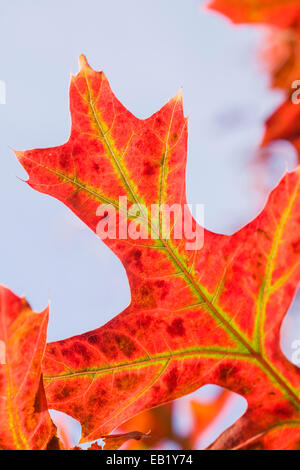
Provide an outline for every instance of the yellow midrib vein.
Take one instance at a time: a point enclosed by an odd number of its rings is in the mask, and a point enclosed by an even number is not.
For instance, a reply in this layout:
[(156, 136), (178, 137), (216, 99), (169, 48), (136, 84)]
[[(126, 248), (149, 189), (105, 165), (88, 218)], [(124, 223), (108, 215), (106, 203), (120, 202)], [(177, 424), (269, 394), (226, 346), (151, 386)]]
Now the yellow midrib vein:
[(210, 349), (196, 348), (192, 350), (176, 352), (171, 352), (168, 354), (163, 354), (155, 356), (142, 360), (138, 360), (126, 363), (94, 369), (85, 370), (76, 372), (71, 372), (58, 375), (44, 375), (43, 377), (44, 381), (50, 381), (56, 379), (64, 379), (87, 375), (99, 375), (116, 371), (117, 370), (140, 367), (147, 367), (159, 363), (176, 359), (183, 359), (199, 355), (206, 357), (218, 357), (222, 360), (225, 356), (227, 357), (238, 358), (246, 360), (253, 359), (248, 353), (243, 353), (226, 349)]

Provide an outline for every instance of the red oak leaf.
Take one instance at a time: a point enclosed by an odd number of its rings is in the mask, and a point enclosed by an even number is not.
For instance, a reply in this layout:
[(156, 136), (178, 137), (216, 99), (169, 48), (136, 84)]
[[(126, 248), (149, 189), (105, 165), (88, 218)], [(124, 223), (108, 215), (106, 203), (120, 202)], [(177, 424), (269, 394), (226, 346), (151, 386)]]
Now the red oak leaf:
[[(219, 235), (205, 230), (203, 247), (189, 249), (190, 235), (178, 237), (176, 221), (189, 220), (189, 211), (184, 219), (187, 136), (187, 121), (183, 114), (181, 94), (172, 99), (158, 112), (146, 120), (136, 119), (114, 96), (103, 73), (93, 71), (81, 56), (81, 71), (71, 80), (70, 97), (72, 125), (70, 140), (60, 147), (17, 152), (17, 156), (29, 175), (28, 183), (32, 188), (55, 197), (64, 203), (94, 231), (98, 231), (100, 219), (117, 226), (117, 238), (112, 231), (105, 242), (121, 260), (127, 272), (131, 290), (131, 303), (122, 313), (100, 328), (87, 333), (48, 345), (44, 365), (47, 400), (51, 407), (65, 412), (82, 422), (82, 442), (98, 439), (138, 413), (190, 393), (205, 384), (217, 384), (244, 396), (248, 403), (247, 413), (215, 443), (215, 448), (247, 447), (255, 435), (255, 445), (267, 448), (300, 448), (300, 370), (286, 359), (280, 348), (280, 330), (283, 319), (299, 285), (300, 275), (300, 170), (287, 174), (271, 194), (263, 211), (257, 218), (232, 236)], [(177, 204), (182, 211), (173, 222), (169, 239), (164, 233), (165, 223), (164, 213), (153, 221), (146, 217), (153, 204)], [(128, 198), (129, 214), (124, 231), (124, 207), (119, 208), (119, 196)], [(148, 239), (135, 238), (138, 227)], [(99, 211), (99, 204), (106, 204), (107, 211)], [(115, 208), (118, 215), (116, 222), (111, 207)]]
[(55, 449), (60, 447), (56, 435), (56, 429), (52, 422), (49, 414), (42, 380), (41, 365), (46, 343), (46, 337), (48, 318), (48, 309), (39, 314), (32, 311), (26, 301), (16, 296), (7, 289), (0, 285), (0, 342), (3, 346), (4, 353), (1, 358), (0, 371), (0, 449), (32, 450)]

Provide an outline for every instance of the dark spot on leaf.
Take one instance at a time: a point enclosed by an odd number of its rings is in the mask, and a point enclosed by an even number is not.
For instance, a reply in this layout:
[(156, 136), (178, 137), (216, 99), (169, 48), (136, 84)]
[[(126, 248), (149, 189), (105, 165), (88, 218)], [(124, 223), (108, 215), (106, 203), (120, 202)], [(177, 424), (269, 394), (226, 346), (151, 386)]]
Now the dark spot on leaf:
[(135, 388), (136, 385), (139, 381), (138, 377), (136, 374), (130, 373), (132, 374), (127, 374), (121, 377), (117, 377), (115, 380), (116, 387), (121, 390), (125, 390)]
[(172, 323), (167, 328), (168, 333), (172, 336), (184, 336), (185, 334), (185, 329), (183, 325), (183, 321), (181, 318), (177, 318), (172, 321)]
[(134, 249), (129, 252), (129, 256), (127, 257), (126, 262), (127, 264), (131, 264), (132, 260), (133, 262), (134, 260), (135, 266), (139, 271), (141, 271), (143, 270), (143, 266), (141, 260), (142, 253), (141, 250), (138, 249)]
[(92, 335), (88, 337), (88, 342), (91, 344), (97, 344), (101, 341), (100, 340), (98, 335)]
[(93, 392), (94, 393), (90, 395), (88, 401), (90, 407), (95, 408), (93, 407), (98, 408), (104, 406), (109, 400), (109, 398), (107, 396), (107, 391), (104, 389), (100, 388)]
[(136, 350), (137, 350), (135, 345), (131, 339), (124, 335), (116, 335), (116, 342), (119, 348), (128, 358), (132, 356)]
[(63, 356), (68, 358), (71, 359), (72, 359), (73, 355), (72, 351), (70, 350), (71, 349), (65, 348), (61, 350), (61, 352)]
[(218, 369), (218, 373), (220, 381), (226, 383), (230, 377), (237, 375), (238, 369), (236, 366), (221, 364)]
[(178, 373), (177, 368), (173, 368), (165, 377), (165, 379), (164, 379), (168, 388), (168, 390), (171, 394), (174, 391), (177, 385), (178, 379)]
[(140, 289), (139, 304), (139, 305), (145, 308), (148, 307), (148, 308), (152, 308), (156, 306), (156, 303), (153, 290), (152, 287), (149, 283), (144, 283)]
[(155, 174), (156, 169), (155, 166), (148, 161), (147, 160), (144, 164), (144, 175), (150, 176), (154, 174)]
[(294, 411), (291, 405), (289, 404), (277, 404), (274, 408), (274, 414), (276, 414), (279, 418), (284, 419), (290, 418), (293, 415)]
[(135, 260), (138, 261), (141, 257), (141, 251), (139, 250), (133, 250), (132, 254)]
[(57, 402), (64, 401), (62, 400), (69, 398), (75, 391), (76, 393), (76, 387), (66, 385), (59, 388), (54, 397), (54, 401)]
[(56, 350), (55, 346), (53, 346), (49, 345), (47, 349), (47, 354), (53, 355), (53, 353), (54, 355)]
[(144, 316), (140, 319), (139, 320), (137, 326), (139, 328), (145, 329), (149, 328), (149, 327), (152, 322), (152, 317), (148, 315)]
[(76, 416), (81, 416), (81, 415), (83, 411), (83, 410), (82, 406), (81, 406), (74, 404), (71, 407), (72, 411), (75, 417)]
[(161, 292), (160, 297), (163, 301), (169, 292), (169, 284), (162, 280), (158, 280), (160, 281), (156, 281), (155, 285), (160, 289), (161, 289)]
[(115, 334), (111, 332), (104, 332), (99, 340), (100, 340), (100, 347), (104, 354), (110, 358), (114, 358), (117, 356), (118, 350), (116, 346), (115, 339)]
[(79, 354), (84, 357), (88, 357), (88, 352), (87, 348), (83, 344), (79, 342), (75, 342), (73, 346), (74, 352), (78, 354)]

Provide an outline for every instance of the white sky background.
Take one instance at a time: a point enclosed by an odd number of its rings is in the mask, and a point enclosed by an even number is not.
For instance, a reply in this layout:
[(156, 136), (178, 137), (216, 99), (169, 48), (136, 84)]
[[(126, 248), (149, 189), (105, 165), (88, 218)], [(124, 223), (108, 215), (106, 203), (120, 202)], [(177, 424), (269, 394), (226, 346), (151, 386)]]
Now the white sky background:
[[(76, 216), (56, 200), (32, 190), (17, 177), (25, 179), (26, 175), (9, 147), (19, 150), (60, 145), (69, 138), (70, 118), (68, 108), (68, 90), (70, 74), (78, 71), (78, 55), (85, 53), (92, 67), (104, 70), (116, 95), (128, 109), (140, 118), (146, 118), (160, 108), (182, 85), (185, 111), (190, 114), (187, 178), (188, 202), (205, 204), (205, 226), (220, 233), (232, 233), (258, 214), (262, 207), (271, 184), (276, 184), (288, 164), (291, 170), (294, 162), (293, 152), (289, 145), (278, 147), (274, 162), (274, 177), (258, 181), (250, 164), (262, 136), (264, 120), (281, 101), (281, 93), (268, 90), (268, 77), (259, 65), (256, 52), (265, 32), (254, 27), (234, 27), (224, 18), (211, 12), (203, 12), (201, 0), (42, 0), (0, 0), (0, 80), (6, 83), (6, 104), (0, 104), (0, 211), (1, 216), (0, 247), (0, 281), (19, 295), (25, 295), (35, 310), (42, 310), (51, 300), (51, 312), (48, 337), (51, 342), (98, 327), (123, 310), (131, 300), (125, 272), (119, 261)], [(285, 324), (295, 339), (300, 336), (300, 326), (294, 313)], [(290, 355), (291, 335), (284, 349)]]

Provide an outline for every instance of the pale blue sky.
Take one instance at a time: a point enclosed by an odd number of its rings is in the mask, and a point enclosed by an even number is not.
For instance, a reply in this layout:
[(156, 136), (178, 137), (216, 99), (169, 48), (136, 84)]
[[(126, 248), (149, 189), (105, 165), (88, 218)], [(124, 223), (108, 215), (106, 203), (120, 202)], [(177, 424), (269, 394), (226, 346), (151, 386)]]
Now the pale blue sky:
[[(0, 282), (28, 298), (34, 308), (40, 310), (52, 301), (48, 340), (56, 340), (98, 327), (124, 309), (129, 304), (130, 296), (126, 275), (119, 261), (96, 236), (65, 207), (56, 200), (33, 191), (17, 177), (25, 178), (26, 174), (16, 160), (10, 148), (23, 149), (60, 145), (68, 139), (70, 128), (68, 105), (68, 89), (70, 73), (76, 73), (78, 56), (84, 52), (93, 67), (105, 71), (118, 98), (138, 117), (144, 118), (157, 111), (182, 85), (185, 111), (190, 114), (187, 183), (189, 203), (205, 203), (205, 223), (207, 228), (224, 233), (231, 233), (253, 218), (263, 206), (270, 184), (274, 185), (285, 169), (285, 160), (292, 168), (293, 152), (288, 144), (276, 147), (273, 177), (257, 182), (250, 164), (262, 136), (264, 120), (281, 100), (280, 93), (268, 90), (268, 77), (258, 62), (256, 52), (264, 31), (253, 27), (234, 27), (223, 17), (205, 12), (200, 0), (84, 0), (0, 0), (0, 79), (5, 81), (7, 90), (6, 105), (0, 105), (0, 171), (1, 175), (0, 198), (1, 221), (0, 246)], [(300, 326), (291, 315), (285, 325), (296, 339)], [(284, 349), (289, 355), (290, 338)]]

